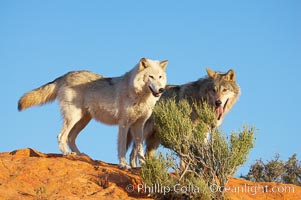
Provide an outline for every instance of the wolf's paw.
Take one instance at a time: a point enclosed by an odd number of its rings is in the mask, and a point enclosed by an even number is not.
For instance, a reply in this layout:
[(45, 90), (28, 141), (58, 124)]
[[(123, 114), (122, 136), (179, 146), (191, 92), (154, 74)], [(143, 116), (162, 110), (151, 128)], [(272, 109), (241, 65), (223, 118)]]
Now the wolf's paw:
[(73, 156), (78, 155), (82, 155), (77, 153), (77, 152), (68, 152), (64, 153), (65, 156), (69, 156), (69, 155)]
[(128, 170), (132, 169), (130, 168), (132, 167), (126, 164), (121, 164), (121, 163), (117, 166), (121, 169)]
[(64, 156), (72, 155), (72, 152), (64, 152), (62, 153), (63, 155)]

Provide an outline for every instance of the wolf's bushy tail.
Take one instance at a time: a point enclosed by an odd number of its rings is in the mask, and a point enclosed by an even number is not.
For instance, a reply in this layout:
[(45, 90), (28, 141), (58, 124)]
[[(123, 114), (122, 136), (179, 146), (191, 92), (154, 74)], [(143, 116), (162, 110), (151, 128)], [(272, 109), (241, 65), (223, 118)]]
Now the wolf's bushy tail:
[(58, 87), (58, 82), (61, 77), (56, 79), (55, 80), (44, 85), (29, 92), (25, 94), (19, 99), (18, 104), (18, 110), (21, 111), (35, 105), (40, 105), (54, 101), (56, 99), (59, 86)]

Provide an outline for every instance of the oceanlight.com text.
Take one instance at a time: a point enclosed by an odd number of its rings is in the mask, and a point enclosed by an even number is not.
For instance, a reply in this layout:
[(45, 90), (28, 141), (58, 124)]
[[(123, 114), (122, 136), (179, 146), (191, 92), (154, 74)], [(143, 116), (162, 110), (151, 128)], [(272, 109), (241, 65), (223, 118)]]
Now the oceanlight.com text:
[[(267, 193), (265, 192), (274, 193), (295, 193), (294, 186), (277, 186), (259, 185), (261, 184), (256, 185), (252, 185), (246, 184), (238, 186), (226, 186), (226, 187), (213, 184), (209, 186), (209, 188), (212, 193), (221, 192), (223, 191), (227, 193), (248, 193), (252, 195), (255, 195), (259, 193)], [(150, 185), (142, 184), (138, 184), (136, 188), (132, 185), (128, 184), (125, 189), (129, 192), (148, 193), (153, 193), (162, 194), (164, 195), (172, 192), (178, 194), (193, 194), (202, 193), (201, 189), (197, 186), (192, 184), (190, 185), (184, 185), (176, 184), (172, 186), (165, 186), (161, 184), (154, 184)]]
[(211, 192), (215, 193), (216, 192), (221, 192), (223, 191), (227, 193), (250, 193), (251, 195), (255, 195), (259, 193), (267, 193), (265, 192), (272, 193), (294, 193), (294, 186), (273, 186), (263, 185), (257, 184), (259, 185), (253, 185), (245, 184), (238, 186), (225, 186), (227, 187), (219, 186), (214, 184), (209, 187)]

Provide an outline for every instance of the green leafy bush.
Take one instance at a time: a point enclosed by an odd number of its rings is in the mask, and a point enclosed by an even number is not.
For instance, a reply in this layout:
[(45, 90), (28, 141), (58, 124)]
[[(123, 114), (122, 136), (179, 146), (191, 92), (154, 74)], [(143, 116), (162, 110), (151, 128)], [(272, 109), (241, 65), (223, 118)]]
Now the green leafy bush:
[(257, 160), (251, 167), (248, 174), (245, 176), (241, 176), (241, 177), (251, 181), (258, 182), (276, 182), (288, 184), (294, 184), (300, 186), (301, 186), (301, 163), (297, 158), (297, 154), (293, 154), (287, 161), (280, 160), (280, 155), (276, 154), (272, 160), (266, 162), (266, 163), (262, 161), (262, 159)]
[[(173, 161), (173, 166), (168, 167), (174, 169), (173, 176), (164, 175), (164, 181), (169, 184), (176, 183), (184, 186), (193, 185), (200, 190), (196, 192), (189, 192), (178, 194), (173, 193), (173, 197), (176, 198), (183, 195), (190, 198), (200, 199), (224, 199), (224, 191), (213, 192), (209, 189), (211, 185), (217, 185), (222, 188), (226, 185), (230, 177), (237, 171), (237, 167), (241, 165), (246, 161), (250, 150), (254, 145), (254, 134), (255, 128), (244, 126), (242, 130), (237, 132), (232, 132), (229, 138), (224, 135), (219, 129), (215, 128), (216, 121), (216, 116), (213, 110), (205, 103), (200, 105), (196, 103), (190, 104), (185, 100), (177, 102), (173, 99), (171, 100), (161, 101), (155, 106), (154, 113), (154, 119), (161, 143), (165, 147), (169, 149), (181, 160), (180, 165)], [(167, 173), (166, 168), (160, 166), (158, 172), (150, 171), (144, 171), (145, 167), (153, 162), (158, 162), (155, 157), (155, 160), (149, 160), (147, 165), (143, 166), (141, 170), (145, 172), (143, 176), (144, 180), (149, 183), (153, 183), (154, 173), (162, 174)], [(159, 157), (160, 162), (164, 163), (164, 157)], [(152, 172), (153, 176), (145, 175)], [(166, 177), (171, 180), (167, 182)]]

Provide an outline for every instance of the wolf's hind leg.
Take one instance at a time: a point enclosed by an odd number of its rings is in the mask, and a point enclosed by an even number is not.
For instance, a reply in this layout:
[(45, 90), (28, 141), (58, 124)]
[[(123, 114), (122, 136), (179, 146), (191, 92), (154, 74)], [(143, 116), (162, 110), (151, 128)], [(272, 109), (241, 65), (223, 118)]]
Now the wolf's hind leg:
[(57, 139), (58, 139), (59, 147), (61, 151), (64, 155), (68, 155), (69, 153), (69, 151), (67, 145), (68, 139), (70, 132), (75, 125), (82, 117), (81, 110), (73, 107), (69, 107), (69, 112), (62, 112), (63, 114), (64, 120), (61, 131), (58, 136)]
[(156, 131), (152, 131), (146, 139), (146, 152), (145, 156), (147, 160), (148, 159), (152, 158), (155, 154), (156, 151), (160, 144), (160, 140)]
[(75, 141), (77, 137), (81, 130), (85, 128), (86, 125), (90, 122), (91, 118), (91, 116), (87, 113), (74, 125), (70, 132), (68, 136), (68, 144), (72, 152), (76, 153), (77, 155), (81, 155), (81, 153), (77, 147)]

